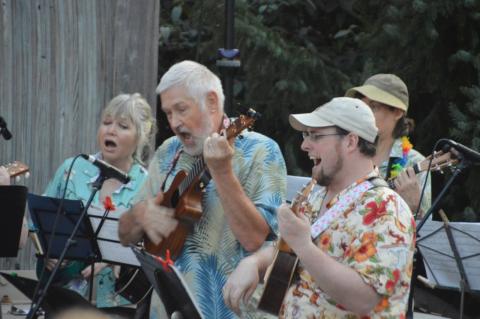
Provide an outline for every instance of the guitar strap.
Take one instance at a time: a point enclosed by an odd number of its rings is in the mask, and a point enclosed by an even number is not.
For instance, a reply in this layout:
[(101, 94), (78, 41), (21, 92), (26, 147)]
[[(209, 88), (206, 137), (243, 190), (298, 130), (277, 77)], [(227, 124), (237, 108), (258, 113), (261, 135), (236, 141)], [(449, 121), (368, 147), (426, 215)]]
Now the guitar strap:
[(172, 172), (176, 166), (182, 152), (183, 152), (183, 148), (181, 145), (180, 147), (177, 151), (169, 169), (164, 179), (160, 189), (163, 193), (165, 190), (165, 185), (167, 180), (169, 176)]
[(364, 194), (366, 192), (374, 188), (381, 187), (388, 187), (388, 185), (382, 178), (375, 176), (364, 181), (355, 186), (345, 193), (340, 195), (340, 196), (334, 205), (327, 210), (322, 216), (315, 221), (311, 227), (311, 236), (314, 241), (320, 234), (329, 227), (331, 223), (353, 203), (360, 199)]

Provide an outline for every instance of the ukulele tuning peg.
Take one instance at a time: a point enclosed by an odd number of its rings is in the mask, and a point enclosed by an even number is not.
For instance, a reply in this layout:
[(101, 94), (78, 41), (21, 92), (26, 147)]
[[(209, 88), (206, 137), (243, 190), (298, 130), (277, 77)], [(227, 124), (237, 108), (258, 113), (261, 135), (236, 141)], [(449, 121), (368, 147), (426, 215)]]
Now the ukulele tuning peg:
[(26, 173), (25, 174), (25, 178), (27, 178), (27, 180), (30, 176), (30, 173), (28, 172)]
[(16, 183), (20, 182), (20, 176), (17, 176), (14, 178)]

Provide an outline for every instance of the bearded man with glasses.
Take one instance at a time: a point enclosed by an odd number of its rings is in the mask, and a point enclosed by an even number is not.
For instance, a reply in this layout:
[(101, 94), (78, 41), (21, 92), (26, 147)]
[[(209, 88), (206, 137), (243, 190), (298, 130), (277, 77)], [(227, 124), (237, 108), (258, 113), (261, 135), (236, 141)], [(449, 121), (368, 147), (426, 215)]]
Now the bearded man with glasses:
[[(287, 291), (280, 308), (279, 318), (342, 318), (346, 319), (365, 318), (404, 318), (409, 293), (415, 237), (415, 223), (407, 203), (380, 178), (373, 161), (375, 156), (378, 130), (372, 110), (362, 100), (340, 96), (308, 113), (290, 115), (289, 121), (292, 127), (301, 132), (304, 138), (301, 147), (313, 161), (312, 176), (322, 187), (308, 200), (309, 204), (298, 211), (311, 211), (314, 218), (311, 222), (304, 213), (295, 214), (285, 203), (277, 211), (280, 235), (298, 257), (299, 263), (292, 283)], [(242, 304), (247, 303), (256, 287), (275, 257), (276, 246), (266, 247), (243, 259), (229, 278), (223, 289), (225, 303), (239, 314)]]

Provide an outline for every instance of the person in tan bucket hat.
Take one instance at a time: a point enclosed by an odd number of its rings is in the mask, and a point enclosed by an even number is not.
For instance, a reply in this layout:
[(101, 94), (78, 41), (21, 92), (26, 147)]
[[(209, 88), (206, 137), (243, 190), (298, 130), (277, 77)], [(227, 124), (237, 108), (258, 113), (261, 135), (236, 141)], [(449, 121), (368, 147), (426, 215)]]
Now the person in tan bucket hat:
[[(337, 97), (309, 113), (289, 115), (290, 126), (303, 134), (301, 148), (313, 160), (312, 177), (322, 186), (307, 199), (309, 205), (300, 208), (296, 214), (284, 203), (277, 211), (280, 236), (300, 259), (291, 285), (283, 290), (276, 289), (282, 296), (285, 291), (283, 301), (279, 301), (279, 318), (404, 318), (409, 293), (414, 245), (414, 221), (409, 207), (399, 194), (390, 189), (378, 174), (373, 162), (375, 156), (378, 131), (373, 113), (366, 103), (358, 99), (346, 97)], [(277, 251), (274, 245), (264, 248), (243, 259), (228, 279), (223, 289), (225, 303), (240, 315), (242, 303), (248, 302), (259, 281), (272, 263)], [(274, 280), (282, 273), (275, 273)], [(314, 216), (310, 222), (308, 215)]]
[[(393, 74), (377, 74), (368, 78), (363, 85), (349, 89), (345, 95), (349, 97), (356, 97), (368, 104), (374, 113), (379, 131), (379, 138), (376, 155), (374, 161), (380, 171), (382, 177), (388, 180), (394, 178), (393, 182), (395, 189), (407, 202), (413, 213), (418, 212), (416, 219), (421, 218), (431, 205), (431, 185), (429, 176), (425, 173), (415, 175), (413, 165), (425, 159), (423, 155), (411, 148), (411, 144), (407, 141), (408, 129), (406, 116), (409, 106), (409, 95), (407, 86), (399, 77)], [(427, 177), (427, 183), (422, 200), (419, 206), (421, 190)]]

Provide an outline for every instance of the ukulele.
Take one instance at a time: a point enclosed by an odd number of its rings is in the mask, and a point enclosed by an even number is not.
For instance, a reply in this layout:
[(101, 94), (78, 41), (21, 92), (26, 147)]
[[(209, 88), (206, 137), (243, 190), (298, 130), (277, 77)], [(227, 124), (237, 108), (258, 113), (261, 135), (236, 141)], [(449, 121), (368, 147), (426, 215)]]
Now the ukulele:
[[(147, 252), (165, 258), (167, 249), (170, 251), (170, 257), (173, 261), (178, 257), (182, 249), (186, 239), (195, 224), (202, 216), (201, 197), (204, 190), (211, 177), (206, 170), (206, 166), (202, 156), (194, 162), (192, 169), (188, 173), (182, 170), (176, 174), (168, 191), (164, 193), (164, 197), (161, 205), (167, 207), (175, 208), (175, 217), (179, 222), (177, 227), (169, 237), (163, 240), (157, 245), (151, 241), (146, 236), (144, 239), (144, 246)], [(244, 130), (252, 127), (259, 115), (255, 110), (249, 109), (246, 115), (241, 115), (234, 121), (230, 125), (226, 130), (225, 136), (230, 142)]]
[[(430, 164), (430, 160), (432, 161), (431, 164), (430, 171), (434, 172), (439, 170), (442, 174), (445, 168), (451, 168), (455, 166), (459, 161), (458, 157), (451, 151), (443, 152), (445, 151), (438, 151), (431, 155), (430, 155), (423, 160), (417, 163), (412, 166), (414, 170), (415, 174), (420, 174), (419, 173), (427, 170)], [(389, 187), (394, 190), (396, 189), (394, 182), (396, 178), (392, 178), (387, 181)]]
[[(278, 315), (281, 306), (286, 293), (293, 279), (299, 260), (297, 256), (284, 240), (280, 238), (277, 243), (277, 251), (273, 262), (267, 271), (263, 292), (258, 305), (258, 309), (274, 315)], [(313, 178), (297, 195), (295, 199), (292, 201), (291, 208), (294, 213), (297, 214), (301, 208), (305, 208), (304, 212), (310, 217), (310, 209), (308, 205), (307, 200), (316, 183), (316, 182)]]
[(11, 178), (15, 178), (20, 176), (23, 175), (28, 178), (29, 176), (29, 167), (25, 164), (19, 161), (14, 161), (14, 162), (3, 165), (6, 169)]

